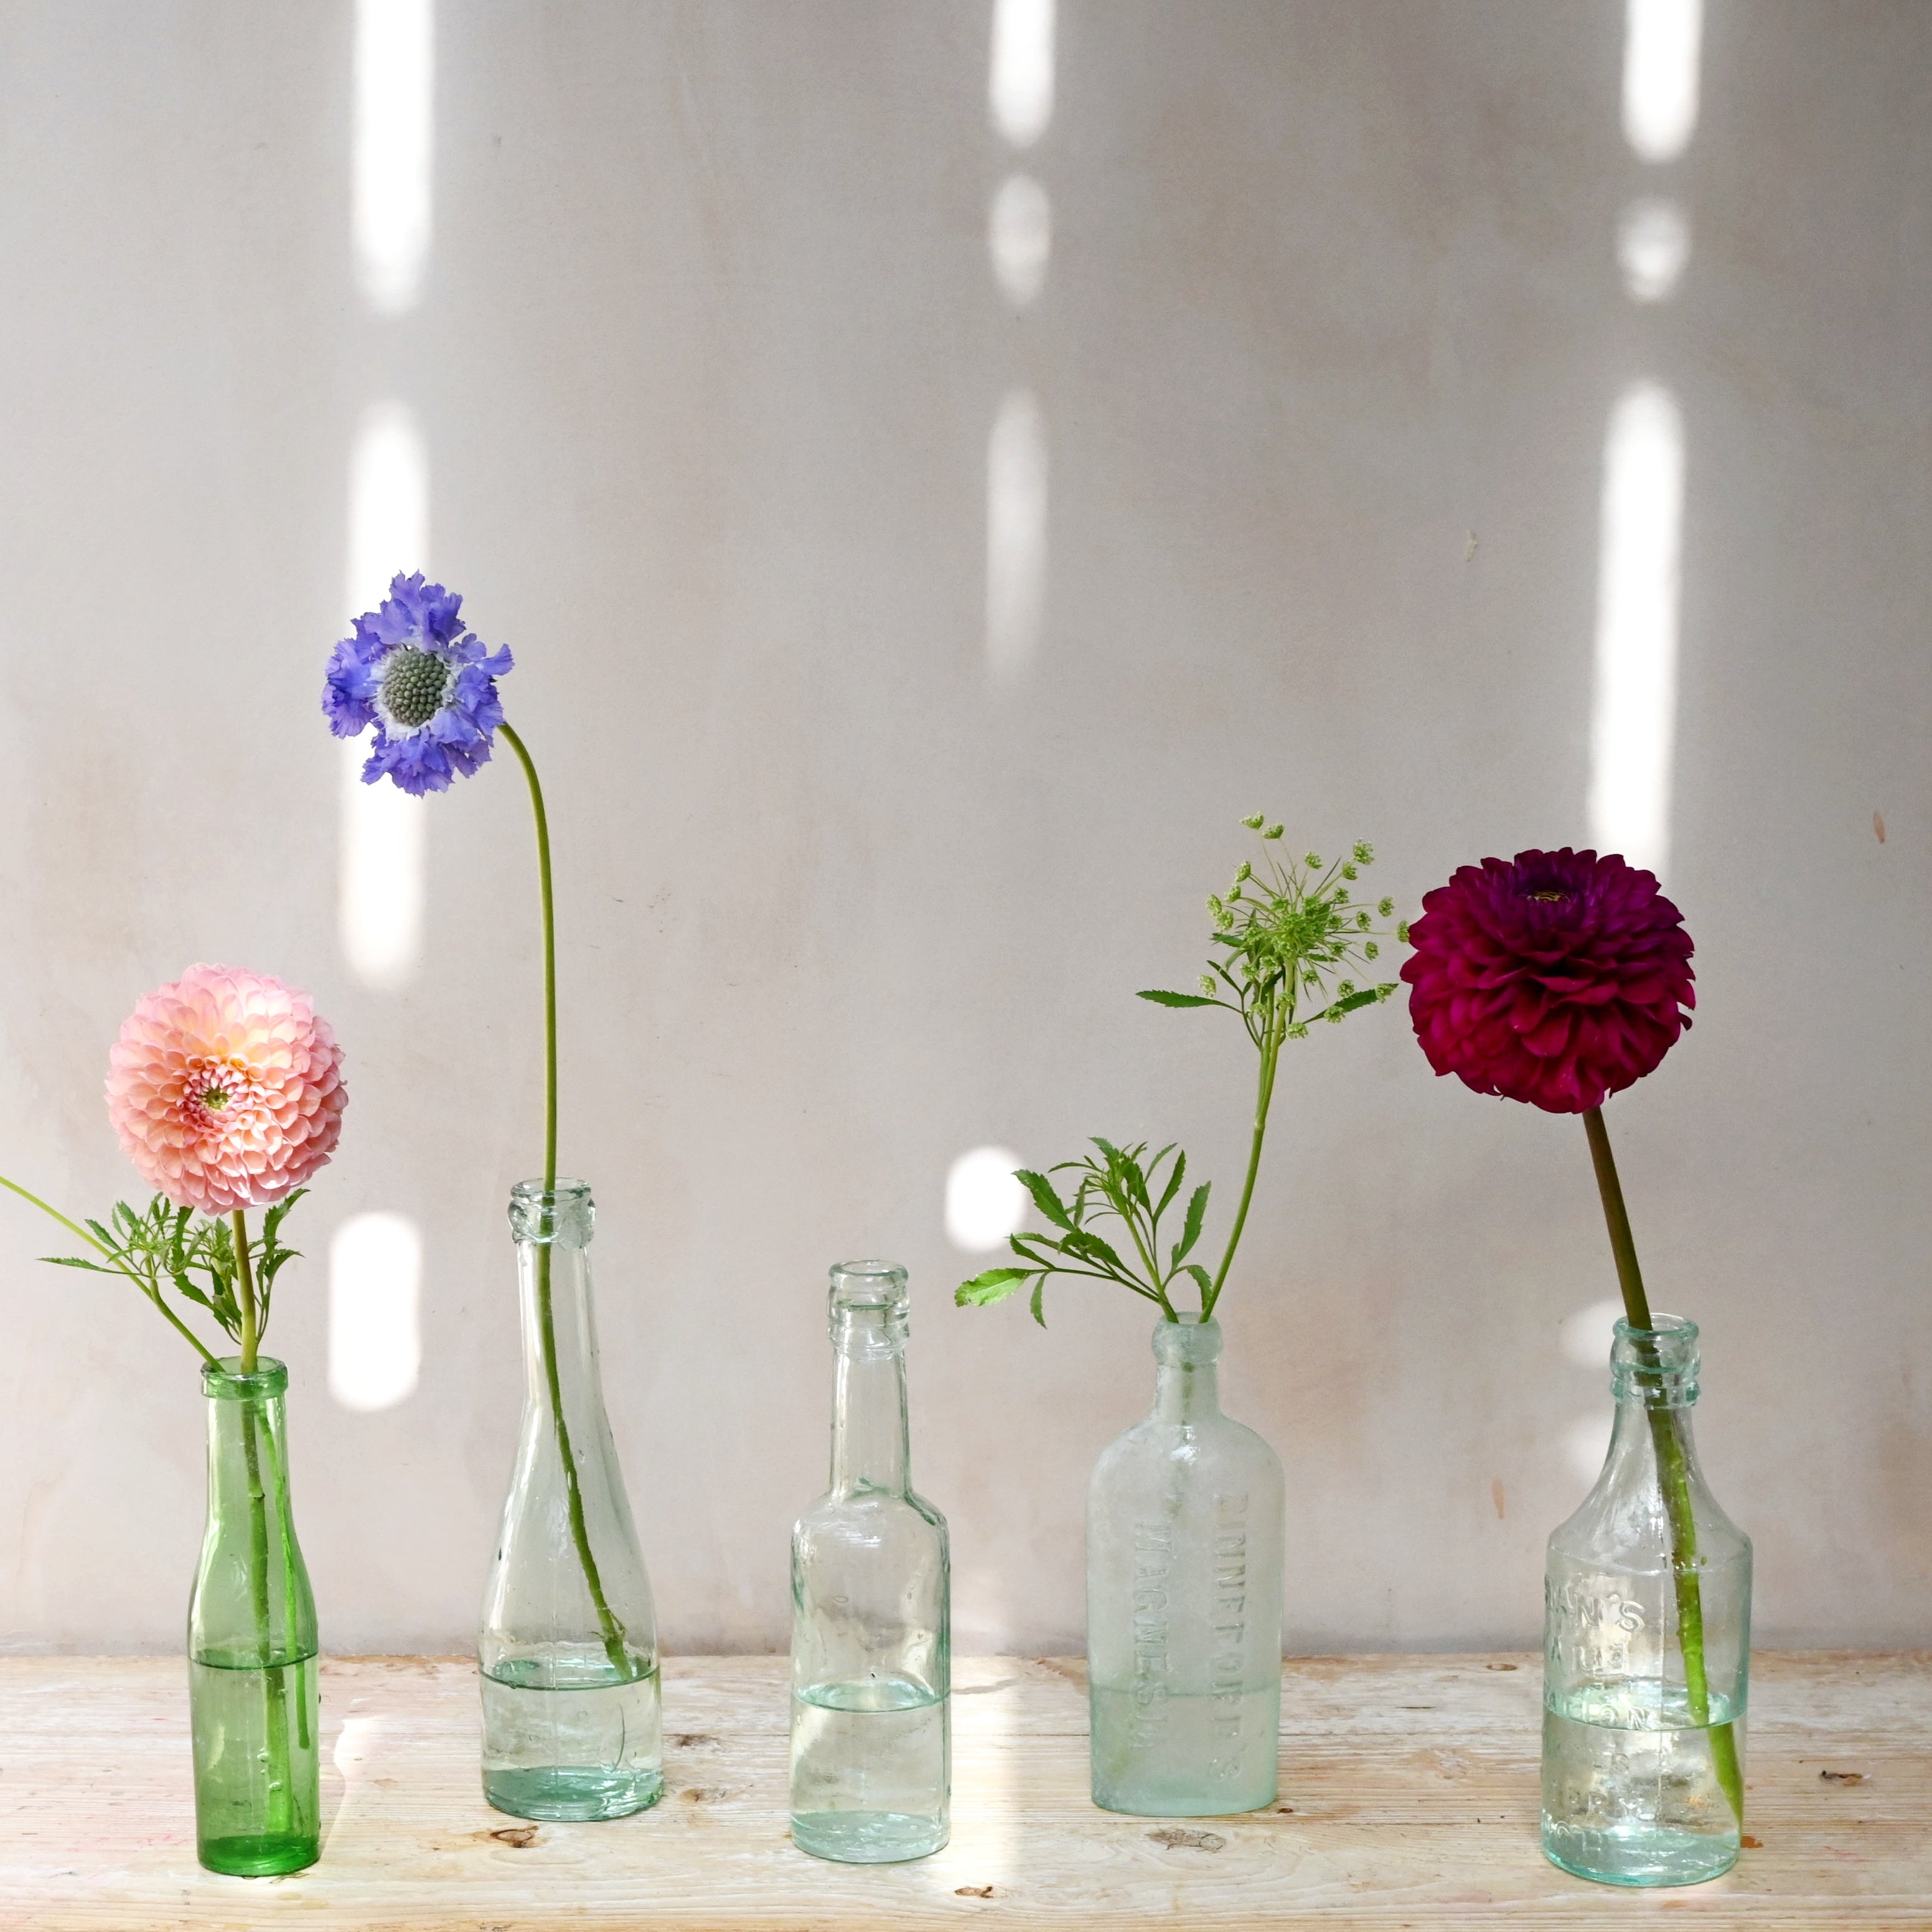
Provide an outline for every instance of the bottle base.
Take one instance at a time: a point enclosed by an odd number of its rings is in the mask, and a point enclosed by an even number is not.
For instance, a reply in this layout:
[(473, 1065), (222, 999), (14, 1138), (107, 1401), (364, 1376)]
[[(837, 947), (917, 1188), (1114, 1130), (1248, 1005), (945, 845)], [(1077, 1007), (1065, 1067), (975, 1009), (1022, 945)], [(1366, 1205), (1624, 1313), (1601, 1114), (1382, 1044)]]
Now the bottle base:
[(1232, 1816), (1266, 1810), (1276, 1803), (1279, 1790), (1246, 1797), (1222, 1796), (1190, 1797), (1161, 1790), (1137, 1793), (1094, 1789), (1091, 1799), (1096, 1808), (1121, 1815), (1149, 1817), (1204, 1818)]
[(198, 1860), (203, 1868), (222, 1874), (244, 1877), (284, 1876), (316, 1864), (320, 1855), (320, 1838), (316, 1835), (290, 1834), (249, 1834), (201, 1840), (197, 1846)]
[(1564, 1827), (1545, 1820), (1542, 1835), (1542, 1847), (1549, 1862), (1573, 1875), (1593, 1882), (1632, 1888), (1663, 1888), (1702, 1883), (1721, 1876), (1735, 1866), (1739, 1854), (1737, 1841), (1694, 1832), (1641, 1826), (1625, 1830)]
[(663, 1796), (662, 1772), (619, 1772), (602, 1767), (546, 1766), (484, 1772), (483, 1791), (490, 1807), (508, 1815), (543, 1822), (597, 1822), (624, 1817), (652, 1808)]
[(866, 1864), (902, 1862), (926, 1857), (944, 1848), (950, 1837), (947, 1825), (930, 1816), (867, 1810), (847, 1810), (792, 1815), (791, 1837), (798, 1850), (827, 1861)]

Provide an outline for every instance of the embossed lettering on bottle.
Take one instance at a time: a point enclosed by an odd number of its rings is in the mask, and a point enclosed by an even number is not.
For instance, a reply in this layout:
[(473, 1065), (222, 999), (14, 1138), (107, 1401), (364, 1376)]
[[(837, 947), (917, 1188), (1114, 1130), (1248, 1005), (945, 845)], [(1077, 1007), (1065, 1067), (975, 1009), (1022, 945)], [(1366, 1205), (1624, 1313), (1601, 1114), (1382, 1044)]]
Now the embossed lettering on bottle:
[(1211, 1733), (1215, 1747), (1210, 1774), (1220, 1779), (1239, 1774), (1244, 1696), (1246, 1687), (1246, 1651), (1249, 1553), (1246, 1524), (1249, 1498), (1245, 1492), (1217, 1495), (1215, 1500), (1212, 1650), (1210, 1658)]
[(1153, 1744), (1160, 1737), (1166, 1715), (1166, 1702), (1169, 1695), (1170, 1594), (1167, 1586), (1173, 1570), (1175, 1552), (1172, 1530), (1158, 1524), (1137, 1523), (1134, 1532), (1132, 1742), (1137, 1749)]

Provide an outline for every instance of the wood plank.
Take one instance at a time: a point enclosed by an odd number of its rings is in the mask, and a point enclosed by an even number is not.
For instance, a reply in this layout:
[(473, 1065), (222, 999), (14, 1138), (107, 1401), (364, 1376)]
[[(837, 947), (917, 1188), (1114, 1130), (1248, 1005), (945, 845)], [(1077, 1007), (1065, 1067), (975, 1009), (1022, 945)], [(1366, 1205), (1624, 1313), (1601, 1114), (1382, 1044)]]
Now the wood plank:
[(1281, 1807), (1264, 1815), (1177, 1824), (1111, 1816), (1087, 1802), (1084, 1675), (1077, 1660), (991, 1659), (963, 1662), (957, 1674), (955, 1838), (946, 1851), (917, 1864), (859, 1870), (801, 1856), (785, 1836), (785, 1663), (777, 1658), (671, 1660), (667, 1666), (668, 1798), (653, 1813), (608, 1825), (523, 1828), (482, 1802), (473, 1668), (466, 1659), (332, 1659), (323, 1666), (326, 1853), (318, 1868), (284, 1880), (245, 1882), (204, 1874), (194, 1862), (184, 1674), (177, 1660), (0, 1659), (0, 1928), (15, 1932), (224, 1932), (302, 1923), (352, 1932), (922, 1932), (922, 1928), (1594, 1928), (1665, 1916), (1705, 1926), (1932, 1932), (1932, 1658), (1816, 1654), (1762, 1658), (1753, 1691), (1750, 1790), (1755, 1849), (1726, 1879), (1689, 1890), (1632, 1894), (1587, 1885), (1548, 1866), (1536, 1845), (1539, 1671), (1528, 1657), (1310, 1659), (1286, 1666)]

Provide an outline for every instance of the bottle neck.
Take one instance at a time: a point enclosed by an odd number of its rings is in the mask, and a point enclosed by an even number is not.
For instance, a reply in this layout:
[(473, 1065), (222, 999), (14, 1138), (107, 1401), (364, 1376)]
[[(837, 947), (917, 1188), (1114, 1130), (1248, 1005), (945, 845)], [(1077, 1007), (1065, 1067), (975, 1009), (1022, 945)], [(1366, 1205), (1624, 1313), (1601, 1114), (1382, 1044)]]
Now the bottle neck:
[(834, 1326), (833, 1340), (836, 1366), (831, 1445), (830, 1488), (842, 1495), (865, 1490), (902, 1496), (910, 1490), (909, 1440), (903, 1319), (895, 1322), (886, 1310), (842, 1310)]
[(518, 1249), (520, 1304), (528, 1405), (532, 1410), (552, 1413), (560, 1405), (567, 1419), (588, 1402), (601, 1402), (588, 1248), (594, 1231), (594, 1206), (587, 1184), (562, 1179), (549, 1191), (536, 1181), (521, 1182), (511, 1191), (510, 1222)]
[[(518, 1245), (519, 1297), (527, 1401), (534, 1408), (550, 1411), (560, 1400), (567, 1414), (573, 1414), (598, 1383), (598, 1353), (588, 1255), (584, 1248), (524, 1239)], [(544, 1343), (546, 1307), (552, 1348), (548, 1358)], [(551, 1385), (551, 1360), (554, 1362), (556, 1388)]]
[(1634, 1329), (1626, 1319), (1616, 1322), (1611, 1359), (1611, 1390), (1617, 1405), (1615, 1425), (1599, 1487), (1633, 1487), (1647, 1498), (1656, 1494), (1664, 1463), (1681, 1469), (1694, 1490), (1700, 1490), (1703, 1482), (1697, 1461), (1690, 1412), (1700, 1396), (1699, 1333), (1696, 1324), (1679, 1316), (1659, 1313), (1650, 1329)]
[(208, 1474), (209, 1520), (221, 1533), (260, 1520), (264, 1510), (271, 1519), (286, 1519), (288, 1514), (284, 1402), (287, 1371), (281, 1363), (260, 1358), (256, 1370), (245, 1376), (239, 1372), (238, 1358), (230, 1358), (219, 1368), (203, 1370), (203, 1390), (208, 1399)]
[(1156, 1366), (1154, 1417), (1160, 1421), (1178, 1424), (1192, 1424), (1219, 1417), (1218, 1361), (1222, 1345), (1220, 1325), (1210, 1318), (1206, 1322), (1158, 1324), (1153, 1338)]

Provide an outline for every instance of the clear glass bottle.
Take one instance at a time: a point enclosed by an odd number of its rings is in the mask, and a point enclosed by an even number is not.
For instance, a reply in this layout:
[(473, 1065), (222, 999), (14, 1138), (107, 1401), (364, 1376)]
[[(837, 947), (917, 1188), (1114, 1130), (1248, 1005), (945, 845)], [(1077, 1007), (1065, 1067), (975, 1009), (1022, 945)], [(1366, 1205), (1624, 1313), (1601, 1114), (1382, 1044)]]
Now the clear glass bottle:
[(315, 1604), (291, 1513), (284, 1402), (288, 1376), (284, 1364), (264, 1357), (245, 1375), (236, 1357), (202, 1370), (208, 1408), (208, 1509), (203, 1545), (189, 1611), (188, 1639), (198, 1848), (200, 1862), (212, 1870), (248, 1877), (284, 1874), (314, 1864), (320, 1855), (318, 1642)]
[(549, 1193), (537, 1180), (512, 1188), (509, 1217), (517, 1244), (526, 1389), (520, 1438), (488, 1588), (478, 1642), (483, 1712), (483, 1787), (490, 1804), (512, 1815), (546, 1821), (620, 1818), (656, 1803), (662, 1791), (662, 1722), (654, 1608), (601, 1390), (588, 1256), (595, 1210), (587, 1184), (562, 1179)]
[(950, 1563), (946, 1520), (910, 1488), (904, 1354), (908, 1312), (905, 1270), (879, 1261), (855, 1261), (832, 1269), (829, 1316), (836, 1370), (830, 1490), (797, 1519), (790, 1551), (793, 1611), (790, 1798), (792, 1839), (800, 1849), (823, 1858), (852, 1863), (887, 1863), (922, 1857), (945, 1846), (950, 1833)]
[(1157, 1367), (1154, 1411), (1105, 1450), (1094, 1472), (1088, 1498), (1087, 1564), (1093, 1801), (1109, 1810), (1162, 1817), (1221, 1815), (1261, 1809), (1276, 1800), (1281, 1692), (1284, 1480), (1279, 1459), (1258, 1434), (1222, 1414), (1216, 1384), (1223, 1334), (1214, 1320), (1157, 1323), (1152, 1340)]
[(1748, 1666), (1751, 1546), (1712, 1498), (1696, 1459), (1689, 1412), (1698, 1394), (1697, 1327), (1682, 1318), (1658, 1315), (1648, 1330), (1617, 1322), (1611, 1360), (1618, 1413), (1604, 1468), (1583, 1505), (1550, 1538), (1546, 1556), (1542, 1836), (1551, 1861), (1583, 1877), (1630, 1886), (1684, 1885), (1718, 1876), (1736, 1862), (1742, 1832), (1742, 1777)]

